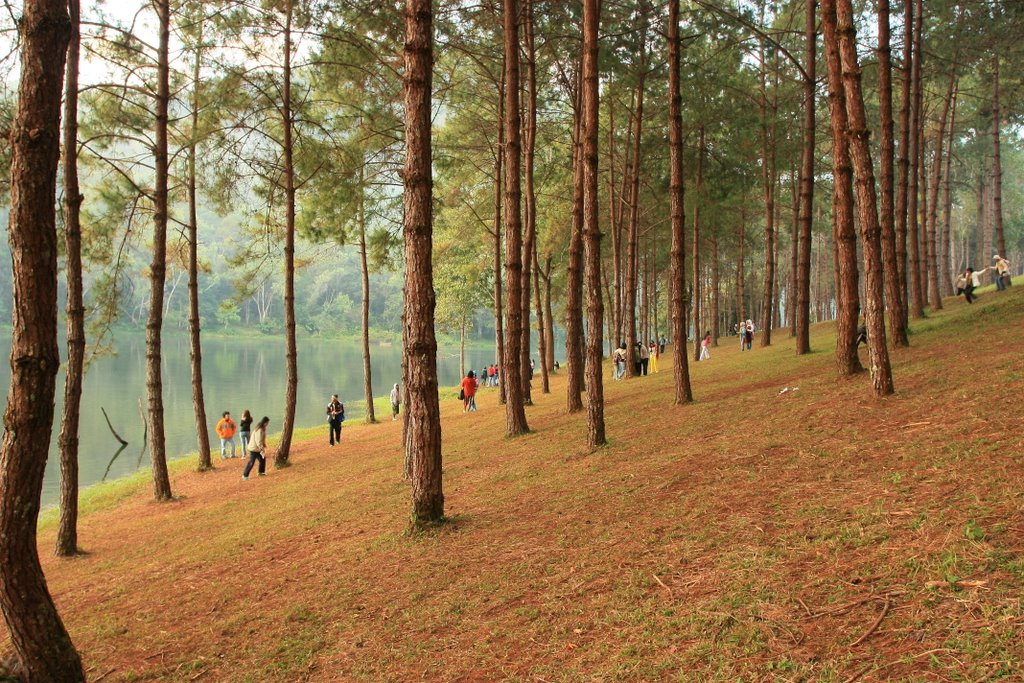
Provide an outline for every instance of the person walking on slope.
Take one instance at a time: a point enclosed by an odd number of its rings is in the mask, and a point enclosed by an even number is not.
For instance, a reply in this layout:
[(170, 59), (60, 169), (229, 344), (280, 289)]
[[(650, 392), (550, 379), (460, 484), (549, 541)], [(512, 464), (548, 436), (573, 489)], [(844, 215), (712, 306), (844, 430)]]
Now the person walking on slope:
[(249, 410), (245, 409), (243, 412), (239, 425), (239, 430), (241, 451), (244, 456), (247, 452), (247, 446), (251, 431), (251, 427), (253, 420)]
[(478, 385), (474, 371), (469, 371), (461, 383), (461, 392), (464, 403), (464, 412), (476, 412), (475, 396)]
[(342, 423), (345, 418), (345, 410), (344, 405), (340, 401), (337, 394), (333, 394), (331, 400), (327, 405), (326, 412), (328, 419), (330, 435), (329, 436), (329, 442), (332, 447), (336, 442), (340, 443)]
[(711, 332), (708, 330), (702, 340), (701, 345), (701, 351), (698, 361), (710, 360), (710, 355), (709, 348), (712, 337)]
[(992, 257), (996, 262), (994, 266), (996, 270), (995, 280), (997, 287), (997, 291), (1004, 291), (1010, 283), (1009, 269), (1011, 264), (1004, 258), (997, 254)]
[(625, 342), (620, 341), (618, 346), (613, 353), (614, 375), (613, 377), (615, 381), (621, 381), (624, 376), (626, 364), (626, 347)]
[(964, 273), (957, 281), (957, 286), (963, 293), (968, 304), (972, 304), (976, 298), (973, 294), (974, 289), (981, 286), (979, 277), (992, 267), (987, 267), (979, 271), (975, 271), (969, 266)]
[(225, 411), (222, 415), (222, 419), (216, 424), (216, 430), (220, 438), (221, 454), (221, 459), (228, 459), (226, 446), (230, 443), (231, 448), (231, 458), (236, 458), (234, 437), (236, 430), (236, 424), (231, 418), (229, 411)]
[(390, 393), (390, 398), (393, 416), (392, 417), (392, 422), (398, 419), (400, 407), (400, 397), (399, 384), (395, 383)]
[(258, 476), (265, 476), (266, 464), (265, 454), (266, 452), (266, 430), (269, 423), (269, 417), (264, 416), (257, 425), (250, 438), (248, 446), (249, 452), (249, 459), (242, 475), (242, 480), (247, 480), (254, 464), (259, 461)]

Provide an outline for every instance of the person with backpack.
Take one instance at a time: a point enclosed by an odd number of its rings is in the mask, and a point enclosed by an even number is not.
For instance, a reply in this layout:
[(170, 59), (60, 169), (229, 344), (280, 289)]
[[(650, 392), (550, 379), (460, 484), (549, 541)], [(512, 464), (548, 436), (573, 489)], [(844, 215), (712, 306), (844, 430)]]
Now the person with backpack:
[(329, 438), (329, 442), (332, 447), (336, 442), (340, 443), (342, 423), (345, 418), (345, 410), (344, 405), (340, 401), (337, 394), (333, 394), (331, 400), (327, 405), (326, 413), (328, 417), (329, 428), (330, 432)]
[(266, 452), (266, 432), (270, 417), (264, 416), (253, 431), (249, 440), (248, 448), (249, 452), (249, 459), (242, 476), (242, 480), (247, 480), (254, 464), (259, 461), (258, 476), (265, 476), (266, 464), (265, 454)]
[(231, 450), (231, 459), (236, 457), (234, 436), (236, 432), (236, 423), (232, 420), (229, 410), (222, 413), (222, 419), (216, 424), (216, 431), (220, 437), (221, 455), (221, 459), (227, 459), (227, 446), (230, 442)]

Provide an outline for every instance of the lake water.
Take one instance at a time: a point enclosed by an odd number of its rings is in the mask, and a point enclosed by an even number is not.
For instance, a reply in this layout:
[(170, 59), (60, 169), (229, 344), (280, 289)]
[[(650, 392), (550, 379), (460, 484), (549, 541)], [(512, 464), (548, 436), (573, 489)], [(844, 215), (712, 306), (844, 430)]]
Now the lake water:
[[(117, 354), (94, 360), (85, 377), (81, 410), (80, 445), (80, 485), (84, 487), (102, 480), (109, 464), (108, 478), (116, 478), (149, 466), (148, 450), (142, 458), (144, 429), (139, 410), (140, 397), (145, 405), (145, 344), (143, 335), (122, 333), (116, 341)], [(271, 433), (281, 430), (285, 390), (285, 351), (283, 339), (267, 339), (211, 337), (203, 341), (203, 369), (208, 428), (215, 458), (219, 457), (219, 442), (213, 429), (222, 412), (229, 409), (237, 423), (243, 409), (249, 409), (257, 421), (264, 414), (271, 418)], [(296, 427), (307, 427), (325, 423), (324, 409), (332, 393), (338, 393), (345, 406), (348, 420), (364, 416), (361, 345), (356, 341), (298, 340), (298, 385)], [(188, 336), (166, 334), (163, 341), (163, 374), (166, 444), (169, 460), (196, 451)], [(371, 346), (374, 396), (387, 396), (393, 384), (401, 380), (401, 346)], [(64, 381), (63, 368), (58, 378), (55, 420), (42, 496), (43, 507), (57, 503), (59, 486), (59, 460), (57, 445)], [(438, 349), (438, 370), (440, 386), (456, 386), (460, 377), (458, 347)], [(10, 339), (5, 334), (0, 349), (0, 389), (5, 403), (10, 380)], [(492, 348), (466, 348), (467, 365), (478, 370), (494, 360)], [(130, 444), (110, 463), (120, 447), (106, 424), (101, 408), (105, 409), (115, 430)]]

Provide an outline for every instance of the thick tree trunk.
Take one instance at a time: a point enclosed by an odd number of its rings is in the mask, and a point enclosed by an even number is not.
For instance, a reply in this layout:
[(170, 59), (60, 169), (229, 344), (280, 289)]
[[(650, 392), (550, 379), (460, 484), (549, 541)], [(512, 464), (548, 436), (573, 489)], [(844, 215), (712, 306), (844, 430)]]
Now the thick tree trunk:
[(997, 52), (993, 59), (993, 97), (992, 104), (993, 126), (993, 213), (994, 239), (1000, 256), (1006, 258), (1007, 254), (1004, 230), (1002, 203), (1002, 173), (1000, 136), (1001, 122), (1001, 113), (999, 71), (999, 53)]
[(567, 412), (574, 413), (583, 410), (582, 392), (584, 383), (584, 339), (582, 318), (583, 314), (583, 197), (582, 142), (582, 103), (577, 101), (574, 108), (575, 115), (573, 141), (573, 201), (567, 274), (565, 314), (567, 381)]
[(810, 292), (813, 195), (814, 191), (815, 113), (816, 41), (816, 23), (815, 0), (806, 0), (805, 19), (805, 41), (806, 45), (803, 87), (804, 112), (800, 178), (800, 237), (796, 326), (796, 354), (801, 355), (811, 352), (809, 337), (810, 311)]
[(938, 209), (939, 189), (942, 179), (945, 133), (953, 98), (953, 94), (956, 82), (956, 58), (954, 58), (950, 71), (949, 83), (935, 139), (935, 149), (932, 164), (932, 181), (930, 186), (928, 242), (928, 288), (930, 304), (933, 310), (941, 310), (943, 306), (940, 285), (940, 261), (938, 253), (941, 244), (940, 233), (938, 226)]
[(587, 300), (586, 378), (587, 396), (587, 444), (592, 448), (604, 445), (606, 441), (604, 415), (603, 372), (603, 304), (601, 295), (600, 276), (601, 257), (600, 250), (598, 179), (599, 92), (598, 79), (598, 61), (599, 0), (583, 0), (581, 101), (583, 112), (582, 138), (583, 142), (582, 164), (584, 193), (583, 200), (583, 214)]
[[(505, 370), (503, 365), (504, 353), (504, 338), (502, 278), (502, 217), (503, 167), (505, 134), (504, 127), (505, 70), (503, 68), (498, 90), (498, 143), (495, 160), (494, 202), (495, 206), (494, 229), (494, 303), (496, 354), (495, 362), (502, 376)], [(502, 405), (506, 404), (505, 383), (503, 376), (499, 380), (499, 400)]]
[(951, 253), (951, 243), (952, 203), (951, 184), (953, 149), (956, 121), (956, 112), (958, 96), (958, 87), (954, 86), (950, 117), (949, 133), (947, 141), (948, 152), (945, 157), (945, 171), (943, 175), (943, 192), (944, 216), (940, 248), (941, 287), (945, 296), (953, 296), (955, 291), (952, 276)]
[(168, 220), (168, 137), (169, 75), (169, 34), (170, 12), (168, 0), (157, 0), (153, 3), (159, 16), (158, 83), (156, 102), (156, 122), (154, 156), (155, 169), (153, 254), (150, 270), (151, 295), (146, 330), (146, 379), (148, 402), (148, 429), (155, 499), (170, 500), (172, 496), (166, 459), (161, 364), (161, 340), (164, 305), (164, 292), (166, 269), (166, 236)]
[(921, 148), (923, 144), (922, 129), (921, 64), (922, 60), (921, 43), (922, 13), (920, 7), (921, 0), (905, 0), (915, 4), (914, 35), (913, 41), (914, 51), (911, 79), (911, 91), (910, 95), (912, 104), (909, 134), (909, 153), (910, 161), (908, 190), (908, 262), (907, 269), (910, 281), (910, 315), (915, 319), (924, 318), (924, 294), (921, 275), (922, 267), (920, 248), (918, 205), (919, 191), (919, 175)]
[(680, 0), (669, 0), (668, 35), (670, 179), (670, 207), (672, 237), (671, 246), (670, 287), (670, 303), (669, 310), (674, 360), (673, 368), (675, 384), (674, 404), (678, 405), (693, 402), (693, 397), (688, 369), (687, 348), (687, 329), (685, 254), (686, 229), (684, 207), (683, 147), (682, 124), (682, 104), (680, 78), (681, 43), (679, 31)]
[(627, 244), (626, 280), (623, 306), (624, 310), (624, 328), (627, 346), (627, 361), (626, 375), (631, 377), (636, 375), (636, 345), (638, 338), (636, 311), (638, 298), (639, 204), (641, 145), (643, 125), (644, 91), (646, 76), (646, 45), (642, 45), (640, 53), (640, 71), (636, 94), (635, 123), (635, 134), (633, 140), (633, 159), (630, 181), (629, 218)]
[(64, 227), (67, 289), (66, 316), (68, 353), (60, 433), (58, 439), (60, 458), (60, 514), (55, 549), (57, 556), (74, 556), (78, 552), (77, 535), (79, 469), (78, 464), (80, 407), (84, 370), (85, 339), (80, 210), (83, 199), (79, 186), (77, 161), (78, 127), (78, 83), (80, 40), (80, 6), (78, 0), (68, 0), (71, 30), (67, 53), (64, 105), (64, 154), (63, 163), (64, 199)]
[(892, 80), (890, 14), (890, 0), (878, 0), (878, 41), (880, 124), (880, 215), (883, 265), (886, 297), (893, 345), (897, 347), (908, 347), (909, 343), (906, 332), (903, 294), (903, 286), (899, 278), (898, 249), (895, 218), (894, 189), (894, 160), (895, 148), (892, 103)]
[(870, 151), (870, 136), (861, 87), (861, 69), (858, 62), (854, 13), (851, 0), (822, 0), (823, 24), (835, 21), (842, 67), (851, 155), (856, 169), (856, 185), (865, 272), (865, 288), (864, 307), (873, 391), (876, 396), (891, 395), (894, 389), (886, 339), (884, 308), (884, 292), (881, 234), (877, 210), (875, 181)]
[(211, 452), (204, 397), (202, 369), (201, 323), (199, 303), (198, 262), (197, 167), (197, 154), (201, 82), (200, 75), (203, 44), (201, 24), (195, 46), (192, 76), (193, 84), (191, 122), (191, 137), (188, 148), (188, 174), (187, 185), (189, 218), (188, 233), (189, 247), (188, 284), (190, 351), (193, 402), (199, 460), (198, 471), (212, 470)]
[(366, 411), (365, 422), (369, 424), (376, 423), (372, 382), (372, 374), (369, 332), (370, 292), (366, 235), (366, 225), (363, 180), (363, 165), (359, 169), (360, 179), (360, 185), (357, 211), (358, 213), (360, 264), (362, 296), (361, 307), (361, 334), (364, 388), (364, 394), (366, 405)]
[(298, 380), (294, 282), (295, 226), (296, 192), (293, 152), (292, 75), (292, 26), (294, 9), (292, 0), (287, 0), (285, 4), (285, 22), (281, 120), (283, 132), (283, 169), (286, 213), (284, 259), (284, 297), (286, 360), (286, 382), (285, 405), (281, 437), (275, 459), (275, 468), (288, 467), (296, 412)]
[(838, 39), (836, 32), (835, 0), (822, 0), (821, 7), (828, 80), (830, 118), (833, 147), (832, 151), (834, 184), (833, 191), (833, 226), (836, 268), (837, 308), (837, 337), (836, 356), (837, 368), (841, 376), (853, 375), (863, 369), (857, 354), (857, 331), (860, 306), (853, 191), (849, 141), (847, 137), (848, 117)]
[(521, 299), (522, 337), (520, 354), (523, 400), (526, 405), (532, 405), (532, 376), (530, 347), (531, 339), (530, 321), (532, 278), (536, 237), (536, 197), (534, 178), (537, 114), (536, 58), (534, 45), (533, 0), (525, 0), (524, 25), (524, 45), (526, 57), (526, 120), (523, 133), (524, 141), (523, 178), (525, 183), (523, 202), (525, 224), (522, 259), (522, 295)]
[(405, 316), (403, 337), (408, 361), (404, 378), (408, 398), (406, 404), (409, 425), (406, 446), (412, 465), (412, 520), (415, 525), (439, 521), (443, 518), (441, 435), (436, 357), (437, 349), (434, 327), (435, 298), (432, 267), (432, 151), (431, 146), (433, 41), (431, 0), (407, 0), (405, 14), (404, 80), (406, 157), (403, 175), (404, 189)]
[[(21, 79), (9, 138), (11, 143), (9, 241), (11, 253), (13, 285), (11, 371), (0, 454), (0, 605), (13, 648), (15, 671), (25, 682), (55, 683), (85, 681), (82, 664), (49, 594), (38, 556), (37, 527), (42, 485), (51, 434), (60, 353), (57, 338), (57, 239), (55, 215), (56, 174), (60, 147), (61, 87), (70, 28), (65, 0), (26, 0), (20, 22)], [(74, 144), (67, 153), (75, 154)]]
[(895, 214), (896, 264), (898, 273), (899, 295), (899, 313), (902, 318), (902, 323), (894, 333), (894, 343), (899, 346), (907, 336), (909, 313), (908, 270), (908, 249), (910, 178), (912, 91), (913, 55), (913, 0), (903, 0), (904, 15), (903, 65), (901, 82), (900, 139), (897, 167), (898, 175), (896, 185)]
[(696, 187), (696, 198), (692, 200), (693, 207), (692, 246), (692, 322), (694, 333), (693, 359), (698, 362), (701, 352), (702, 329), (700, 316), (702, 295), (701, 286), (700, 253), (700, 207), (704, 197), (703, 180), (703, 166), (705, 146), (705, 130), (702, 124), (699, 129), (698, 138)]
[(525, 411), (525, 399), (522, 381), (515, 381), (523, 377), (522, 356), (523, 326), (528, 323), (523, 318), (523, 258), (521, 200), (521, 137), (522, 129), (519, 90), (520, 76), (519, 37), (519, 0), (506, 0), (504, 5), (505, 93), (505, 179), (504, 222), (506, 234), (507, 311), (505, 351), (502, 381), (505, 385), (507, 436), (515, 436), (529, 431)]

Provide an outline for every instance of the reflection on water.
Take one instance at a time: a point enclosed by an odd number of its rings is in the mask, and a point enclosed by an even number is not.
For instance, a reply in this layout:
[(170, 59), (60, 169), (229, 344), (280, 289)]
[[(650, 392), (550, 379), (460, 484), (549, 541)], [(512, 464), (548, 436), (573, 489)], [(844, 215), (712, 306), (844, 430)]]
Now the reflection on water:
[[(117, 355), (97, 359), (87, 371), (83, 388), (80, 435), (80, 482), (83, 487), (106, 478), (118, 478), (149, 464), (148, 455), (142, 457), (144, 426), (139, 403), (145, 404), (145, 347), (143, 335), (122, 334), (117, 342)], [(243, 409), (249, 409), (257, 421), (263, 414), (271, 417), (271, 433), (280, 429), (284, 406), (285, 380), (284, 340), (219, 337), (209, 337), (203, 340), (203, 374), (209, 436), (215, 452), (220, 451), (214, 427), (222, 412), (229, 409), (237, 422)], [(306, 340), (298, 341), (299, 378), (296, 427), (306, 427), (324, 423), (324, 407), (332, 393), (338, 393), (346, 407), (349, 420), (364, 415), (361, 347), (358, 341)], [(163, 379), (167, 452), (170, 459), (196, 451), (188, 338), (184, 335), (166, 335), (163, 342)], [(385, 396), (401, 377), (401, 346), (371, 347), (374, 396)], [(59, 466), (56, 443), (62, 402), (64, 375), (58, 375), (56, 414), (42, 497), (44, 507), (58, 500)], [(439, 349), (438, 370), (441, 387), (458, 384), (460, 374), (458, 348)], [(467, 363), (479, 370), (493, 360), (493, 349), (467, 349)], [(0, 387), (9, 387), (10, 371), (8, 363), (0, 363)], [(122, 447), (108, 428), (101, 409), (105, 409), (115, 431), (129, 443)], [(9, 337), (0, 351), (6, 358), (10, 351)]]

